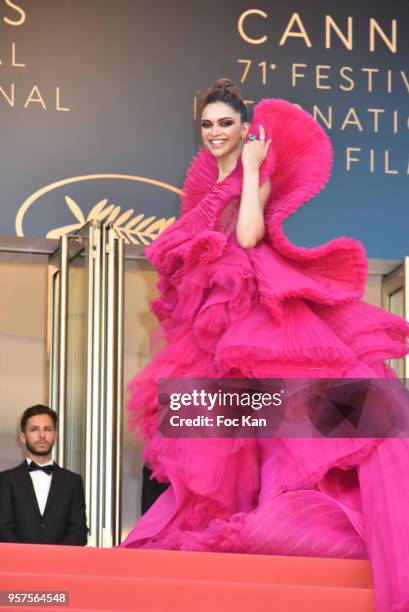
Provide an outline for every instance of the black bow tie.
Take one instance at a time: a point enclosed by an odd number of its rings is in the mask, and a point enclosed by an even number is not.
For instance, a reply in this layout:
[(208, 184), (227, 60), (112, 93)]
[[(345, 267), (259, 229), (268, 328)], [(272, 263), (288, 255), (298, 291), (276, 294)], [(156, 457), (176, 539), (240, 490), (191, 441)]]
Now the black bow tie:
[(38, 470), (40, 470), (44, 472), (49, 475), (51, 475), (54, 469), (54, 464), (44, 465), (45, 466), (40, 465), (33, 461), (28, 465), (28, 471), (30, 472)]

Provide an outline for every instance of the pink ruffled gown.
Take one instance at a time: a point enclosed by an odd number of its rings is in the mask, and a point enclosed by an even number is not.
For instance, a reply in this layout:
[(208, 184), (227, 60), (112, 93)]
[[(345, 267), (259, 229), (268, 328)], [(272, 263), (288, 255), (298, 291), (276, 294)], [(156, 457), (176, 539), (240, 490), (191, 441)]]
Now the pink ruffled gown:
[(383, 361), (406, 354), (409, 326), (403, 319), (360, 301), (367, 275), (366, 255), (360, 243), (348, 238), (340, 238), (315, 248), (300, 248), (290, 243), (283, 233), (283, 220), (324, 187), (331, 170), (332, 152), (329, 139), (311, 116), (284, 100), (263, 100), (257, 105), (250, 132), (257, 133), (261, 122), (273, 144), (261, 169), (261, 182), (271, 179), (271, 195), (266, 207), (266, 237), (254, 248), (246, 251), (237, 244), (234, 231), (242, 184), (242, 163), (221, 183), (217, 183), (217, 162), (203, 147), (192, 162), (185, 182), (181, 217), (145, 251), (159, 273), (160, 297), (152, 302), (152, 310), (159, 319), (166, 344), (146, 368), (131, 382), (131, 427), (140, 426), (146, 440), (145, 459), (158, 479), (172, 484), (139, 521), (121, 546), (126, 547), (371, 559), (377, 612), (409, 611), (409, 441), (405, 439), (169, 439), (157, 437), (157, 378), (201, 377), (296, 378), (319, 377), (394, 377)]

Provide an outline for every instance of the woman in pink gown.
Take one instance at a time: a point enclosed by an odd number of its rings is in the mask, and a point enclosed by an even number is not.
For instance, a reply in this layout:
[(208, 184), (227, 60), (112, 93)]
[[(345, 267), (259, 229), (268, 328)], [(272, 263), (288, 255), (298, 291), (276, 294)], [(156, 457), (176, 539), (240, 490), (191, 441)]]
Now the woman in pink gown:
[(409, 441), (403, 438), (173, 439), (157, 436), (157, 382), (159, 378), (315, 378), (389, 378), (395, 375), (385, 364), (386, 359), (402, 357), (407, 351), (408, 324), (402, 319), (361, 301), (367, 274), (367, 257), (359, 241), (339, 237), (319, 247), (307, 248), (291, 245), (282, 228), (287, 217), (322, 189), (331, 174), (332, 150), (328, 137), (311, 116), (285, 100), (262, 100), (255, 108), (251, 126), (239, 91), (231, 81), (219, 80), (205, 93), (202, 118), (203, 146), (193, 160), (184, 183), (181, 217), (146, 249), (147, 256), (158, 271), (160, 295), (151, 306), (160, 323), (166, 345), (131, 383), (131, 427), (140, 427), (146, 440), (145, 459), (157, 479), (171, 484), (129, 534), (122, 547), (370, 559), (374, 580), (377, 612), (409, 611)]

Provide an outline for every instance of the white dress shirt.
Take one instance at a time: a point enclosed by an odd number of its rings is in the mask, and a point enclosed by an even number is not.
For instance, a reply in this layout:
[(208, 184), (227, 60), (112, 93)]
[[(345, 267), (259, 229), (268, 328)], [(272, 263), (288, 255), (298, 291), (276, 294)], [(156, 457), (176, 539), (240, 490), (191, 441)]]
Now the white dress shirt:
[[(37, 500), (41, 515), (43, 515), (45, 508), (51, 484), (52, 474), (48, 474), (41, 470), (30, 471), (29, 474), (32, 480)], [(42, 465), (53, 465), (55, 461), (52, 460)], [(33, 460), (26, 458), (28, 465), (30, 465)]]

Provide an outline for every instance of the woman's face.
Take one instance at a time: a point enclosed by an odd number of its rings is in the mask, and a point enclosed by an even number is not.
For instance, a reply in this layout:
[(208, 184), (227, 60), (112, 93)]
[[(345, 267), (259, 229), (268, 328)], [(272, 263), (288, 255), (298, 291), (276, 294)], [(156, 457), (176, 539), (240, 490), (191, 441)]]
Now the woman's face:
[(203, 143), (215, 157), (220, 158), (228, 155), (241, 147), (242, 141), (246, 134), (248, 129), (248, 123), (242, 123), (240, 113), (236, 112), (231, 106), (222, 102), (216, 102), (207, 105), (203, 110), (201, 122), (201, 132)]

